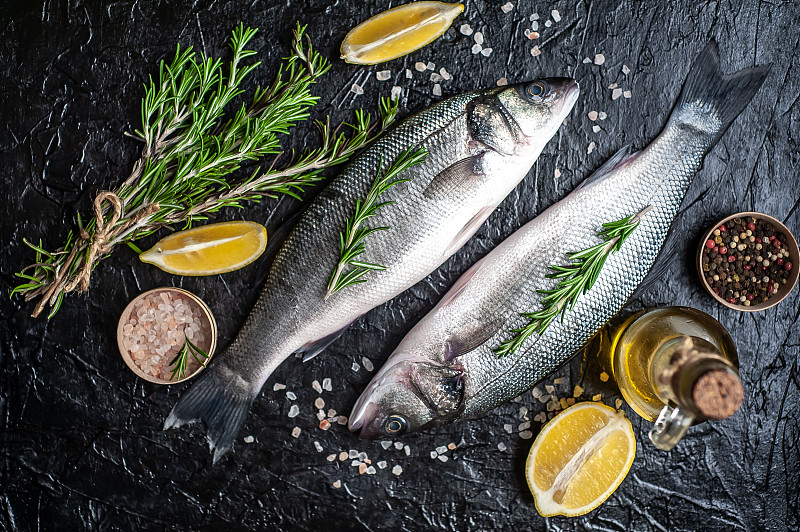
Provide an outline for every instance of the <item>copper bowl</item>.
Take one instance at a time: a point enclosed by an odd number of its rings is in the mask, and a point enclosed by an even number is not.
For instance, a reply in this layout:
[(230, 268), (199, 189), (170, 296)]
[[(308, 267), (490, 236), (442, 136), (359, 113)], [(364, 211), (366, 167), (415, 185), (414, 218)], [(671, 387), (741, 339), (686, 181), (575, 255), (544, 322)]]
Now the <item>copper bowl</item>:
[[(783, 223), (776, 219), (763, 213), (753, 212), (739, 212), (718, 221), (705, 233), (698, 246), (696, 265), (702, 286), (716, 301), (729, 308), (740, 311), (753, 312), (765, 310), (777, 304), (790, 294), (797, 282), (800, 271), (800, 252), (797, 241), (793, 235)], [(778, 291), (769, 300), (750, 306), (732, 304), (714, 292), (712, 288), (707, 281), (702, 268), (702, 256), (706, 241), (710, 239), (717, 228), (735, 218), (743, 218), (752, 217), (766, 221), (772, 224), (776, 229), (787, 237), (786, 243), (789, 253), (789, 258), (793, 266), (786, 284), (781, 286)]]
[(124, 362), (139, 377), (153, 383), (160, 384), (174, 384), (183, 382), (196, 376), (204, 369), (204, 365), (181, 379), (167, 380), (143, 372), (132, 360), (130, 351), (125, 346), (123, 340), (125, 336), (123, 328), (128, 321), (135, 308), (135, 303), (151, 294), (159, 294), (163, 292), (169, 292), (180, 295), (189, 299), (201, 309), (202, 315), (210, 331), (209, 337), (199, 346), (208, 356), (207, 365), (214, 353), (217, 340), (217, 325), (209, 307), (197, 296), (183, 289), (171, 287), (161, 287), (143, 293), (135, 298), (127, 305), (118, 322), (117, 335), (118, 346)]

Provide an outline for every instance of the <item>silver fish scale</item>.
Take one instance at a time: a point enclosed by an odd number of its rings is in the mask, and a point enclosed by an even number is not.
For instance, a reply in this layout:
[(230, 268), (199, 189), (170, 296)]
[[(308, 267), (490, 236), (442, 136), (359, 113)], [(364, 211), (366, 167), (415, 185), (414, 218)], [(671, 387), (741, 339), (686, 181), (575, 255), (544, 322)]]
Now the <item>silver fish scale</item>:
[[(460, 418), (473, 417), (521, 394), (561, 365), (624, 305), (652, 267), (691, 180), (700, 165), (710, 139), (689, 134), (677, 126), (668, 126), (660, 136), (628, 164), (583, 187), (549, 209), (511, 236), (486, 258), (466, 288), (452, 304), (452, 316), (443, 316), (442, 323), (463, 315), (481, 316), (488, 321), (498, 320), (503, 324), (498, 332), (477, 349), (461, 357), (465, 373), (465, 409)], [(557, 317), (540, 338), (535, 333), (515, 354), (499, 359), (493, 350), (512, 336), (510, 330), (528, 324), (519, 314), (541, 309), (539, 290), (552, 288), (558, 281), (544, 278), (551, 264), (564, 264), (566, 254), (587, 248), (600, 242), (597, 232), (602, 223), (616, 221), (638, 212), (648, 205), (653, 206), (619, 251), (609, 257), (593, 288), (579, 299), (573, 310), (567, 312), (563, 323)], [(465, 310), (460, 302), (476, 305), (473, 309)], [(538, 272), (527, 276), (522, 272)]]
[[(336, 332), (372, 308), (390, 299), (420, 280), (445, 260), (442, 226), (466, 223), (458, 217), (469, 216), (481, 191), (464, 192), (432, 200), (423, 198), (423, 191), (441, 171), (458, 161), (475, 153), (475, 147), (470, 147), (466, 121), (466, 105), (479, 93), (468, 93), (444, 101), (408, 119), (389, 134), (383, 137), (358, 158), (317, 197), (292, 231), (276, 257), (260, 297), (235, 341), (226, 351), (220, 364), (252, 384), (262, 384), (285, 357), (304, 345)], [(425, 163), (411, 168), (400, 176), (411, 181), (391, 188), (379, 200), (397, 202), (379, 209), (377, 216), (368, 222), (370, 226), (391, 226), (390, 230), (373, 233), (366, 244), (367, 252), (359, 259), (387, 266), (386, 270), (367, 273), (369, 282), (342, 290), (323, 302), (328, 281), (338, 261), (339, 235), (359, 198), (364, 198), (381, 164), (385, 167), (403, 151), (413, 147), (425, 147), (428, 151)]]

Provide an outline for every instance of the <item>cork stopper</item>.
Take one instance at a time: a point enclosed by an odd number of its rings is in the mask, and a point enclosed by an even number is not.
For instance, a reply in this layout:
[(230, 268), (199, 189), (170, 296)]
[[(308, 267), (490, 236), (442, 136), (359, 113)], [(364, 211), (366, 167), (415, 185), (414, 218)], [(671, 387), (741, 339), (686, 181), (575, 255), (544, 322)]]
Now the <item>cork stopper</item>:
[(740, 380), (734, 373), (721, 369), (715, 369), (703, 373), (696, 381), (692, 390), (692, 396), (696, 407), (705, 417), (715, 420), (725, 419), (733, 415), (741, 406), (743, 399), (743, 388)]

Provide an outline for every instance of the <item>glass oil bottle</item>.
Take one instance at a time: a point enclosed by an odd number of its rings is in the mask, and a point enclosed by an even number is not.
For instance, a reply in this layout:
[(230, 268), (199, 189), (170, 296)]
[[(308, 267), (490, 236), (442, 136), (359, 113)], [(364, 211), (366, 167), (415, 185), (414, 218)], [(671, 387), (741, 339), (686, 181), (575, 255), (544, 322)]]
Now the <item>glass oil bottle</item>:
[(728, 332), (714, 318), (698, 310), (684, 307), (669, 307), (645, 310), (631, 316), (620, 325), (611, 328), (603, 357), (626, 402), (642, 417), (655, 423), (649, 438), (658, 449), (671, 450), (694, 422), (710, 419), (725, 419), (737, 411), (743, 399), (743, 389), (738, 373), (738, 358), (735, 346)]

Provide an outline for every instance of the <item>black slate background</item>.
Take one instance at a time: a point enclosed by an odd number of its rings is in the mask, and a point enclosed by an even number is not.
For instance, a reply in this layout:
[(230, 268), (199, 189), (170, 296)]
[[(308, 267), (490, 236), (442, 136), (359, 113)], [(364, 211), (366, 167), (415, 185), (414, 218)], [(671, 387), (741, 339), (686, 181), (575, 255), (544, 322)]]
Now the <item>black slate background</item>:
[[(262, 29), (253, 43), (264, 63), (253, 75), (254, 82), (268, 83), (278, 58), (285, 53), (294, 20), (310, 24), (310, 35), (334, 65), (316, 92), (323, 97), (314, 115), (348, 119), (356, 107), (370, 108), (396, 84), (403, 87), (402, 116), (435, 102), (429, 75), (412, 69), (415, 61), (433, 62), (454, 75), (441, 83), (444, 96), (494, 84), (502, 76), (513, 82), (549, 75), (572, 75), (580, 81), (583, 92), (574, 110), (527, 177), (464, 248), (422, 283), (365, 316), (324, 354), (308, 364), (291, 357), (278, 370), (252, 408), (233, 452), (212, 468), (202, 429), (161, 432), (161, 423), (186, 386), (161, 387), (138, 380), (122, 363), (115, 345), (116, 321), (127, 302), (144, 290), (163, 285), (179, 285), (200, 295), (216, 313), (222, 347), (232, 339), (257, 295), (257, 266), (212, 278), (176, 278), (139, 262), (129, 249), (119, 249), (95, 271), (88, 297), (70, 297), (53, 320), (29, 318), (32, 305), (0, 297), (0, 464), (0, 529), (84, 529), (479, 530), (521, 528), (536, 530), (797, 530), (800, 525), (800, 430), (797, 413), (800, 406), (798, 290), (777, 307), (757, 314), (736, 313), (715, 304), (699, 287), (691, 262), (700, 232), (717, 218), (739, 210), (766, 211), (800, 233), (798, 188), (800, 85), (796, 2), (566, 2), (520, 2), (506, 15), (497, 2), (466, 1), (466, 10), (439, 42), (378, 68), (347, 65), (337, 59), (338, 44), (351, 26), (391, 5), (387, 2), (293, 1), (94, 2), (8, 2), (0, 11), (0, 172), (5, 200), (0, 207), (0, 258), (3, 294), (16, 284), (12, 274), (33, 259), (21, 240), (42, 238), (49, 249), (59, 246), (77, 211), (86, 212), (93, 195), (126, 178), (137, 155), (137, 142), (121, 134), (138, 126), (142, 84), (161, 58), (171, 59), (176, 41), (211, 54), (225, 54), (224, 43), (238, 20)], [(636, 461), (624, 483), (604, 505), (584, 517), (543, 519), (536, 512), (521, 471), (531, 441), (517, 437), (521, 405), (535, 415), (544, 408), (528, 394), (478, 420), (404, 437), (412, 455), (356, 439), (338, 424), (325, 433), (317, 428), (312, 381), (332, 377), (334, 390), (323, 394), (327, 407), (346, 414), (371, 375), (350, 365), (366, 356), (378, 367), (407, 331), (467, 267), (530, 218), (560, 198), (626, 142), (640, 149), (660, 131), (693, 58), (710, 38), (718, 39), (726, 71), (772, 62), (774, 66), (763, 88), (707, 159), (688, 194), (674, 229), (677, 243), (668, 272), (633, 301), (631, 309), (675, 303), (708, 311), (730, 330), (739, 348), (746, 397), (743, 409), (728, 421), (694, 427), (673, 453), (658, 452), (645, 439), (649, 426), (628, 409), (638, 440)], [(250, 219), (265, 223), (271, 232), (299, 203), (286, 198), (224, 213), (218, 219)], [(390, 463), (388, 468), (362, 477), (348, 462), (327, 462), (326, 455), (353, 448)], [(457, 32), (465, 21), (484, 33), (491, 57), (470, 54), (473, 39)], [(579, 360), (552, 376), (566, 379), (556, 392), (565, 397), (582, 380)], [(287, 418), (292, 401), (272, 389), (277, 381), (296, 393), (301, 415)], [(459, 445), (446, 463), (431, 459), (428, 452), (451, 441)], [(523, 34), (532, 13), (539, 12), (541, 39), (530, 42)], [(286, 146), (316, 143), (312, 128), (300, 128)], [(596, 134), (586, 114), (592, 109), (609, 114)], [(611, 100), (610, 83), (632, 90), (632, 98)], [(588, 384), (588, 393), (600, 392), (613, 405), (615, 390)], [(607, 58), (602, 67), (581, 62), (598, 52)], [(564, 19), (548, 28), (543, 23), (556, 8)], [(390, 68), (393, 79), (379, 83), (374, 72)], [(363, 96), (348, 91), (353, 82), (365, 87)], [(397, 463), (405, 470), (399, 478), (389, 471)], [(529, 54), (534, 43), (543, 49), (539, 58)], [(294, 425), (303, 429), (299, 439), (290, 435)]]

